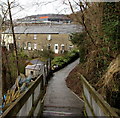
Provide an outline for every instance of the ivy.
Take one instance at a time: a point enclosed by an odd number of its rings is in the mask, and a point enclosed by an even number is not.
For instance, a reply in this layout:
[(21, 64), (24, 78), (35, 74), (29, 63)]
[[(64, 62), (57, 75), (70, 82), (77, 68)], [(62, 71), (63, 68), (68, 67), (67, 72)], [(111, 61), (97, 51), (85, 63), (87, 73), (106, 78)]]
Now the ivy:
[(120, 36), (119, 31), (120, 33), (119, 29), (120, 25), (119, 20), (119, 7), (118, 3), (112, 2), (108, 2), (104, 3), (104, 9), (103, 24), (103, 29), (105, 36), (104, 34), (104, 38), (105, 42), (111, 44), (108, 46), (112, 49), (110, 50), (119, 51), (120, 49), (119, 45), (120, 43)]

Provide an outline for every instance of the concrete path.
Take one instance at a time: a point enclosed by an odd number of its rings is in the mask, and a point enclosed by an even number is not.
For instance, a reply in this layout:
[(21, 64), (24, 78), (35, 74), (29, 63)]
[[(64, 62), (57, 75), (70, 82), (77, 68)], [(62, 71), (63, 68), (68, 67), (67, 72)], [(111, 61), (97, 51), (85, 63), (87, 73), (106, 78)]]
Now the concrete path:
[(65, 78), (66, 80), (66, 78), (74, 67), (79, 63), (79, 59), (77, 60), (63, 69), (59, 71), (54, 73), (54, 75), (51, 79), (48, 84), (47, 90), (44, 103), (44, 107), (43, 116), (46, 118), (56, 118), (60, 116), (68, 117), (70, 118), (71, 116), (75, 118), (79, 117), (77, 116), (81, 116), (83, 115), (82, 112), (84, 104), (82, 100), (78, 98), (75, 94), (72, 93), (70, 89), (66, 86)]

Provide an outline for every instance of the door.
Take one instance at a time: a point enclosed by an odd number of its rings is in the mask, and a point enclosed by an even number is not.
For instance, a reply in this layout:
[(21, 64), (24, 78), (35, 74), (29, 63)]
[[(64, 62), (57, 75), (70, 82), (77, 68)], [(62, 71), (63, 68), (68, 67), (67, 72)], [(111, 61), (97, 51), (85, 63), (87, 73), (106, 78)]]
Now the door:
[(55, 44), (54, 47), (54, 51), (57, 55), (59, 51), (59, 49), (58, 44)]

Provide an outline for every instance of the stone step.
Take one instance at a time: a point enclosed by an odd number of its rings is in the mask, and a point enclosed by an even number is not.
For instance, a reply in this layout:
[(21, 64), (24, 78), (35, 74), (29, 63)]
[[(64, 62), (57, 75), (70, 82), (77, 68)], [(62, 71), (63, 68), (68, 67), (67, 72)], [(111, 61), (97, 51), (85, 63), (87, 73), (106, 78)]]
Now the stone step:
[(43, 114), (43, 118), (86, 118), (84, 116), (79, 114), (75, 114), (70, 112), (56, 111), (44, 111)]

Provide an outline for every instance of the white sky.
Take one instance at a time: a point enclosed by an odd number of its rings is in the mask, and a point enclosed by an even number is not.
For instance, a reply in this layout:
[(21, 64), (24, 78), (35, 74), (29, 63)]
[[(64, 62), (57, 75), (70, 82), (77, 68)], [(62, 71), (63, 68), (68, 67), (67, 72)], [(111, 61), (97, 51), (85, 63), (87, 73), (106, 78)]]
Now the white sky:
[[(50, 13), (59, 14), (57, 13), (62, 14), (70, 14), (71, 12), (69, 5), (67, 5), (63, 4), (63, 1), (69, 1), (67, 0), (9, 0), (11, 3), (11, 1), (15, 1), (22, 7), (17, 7), (12, 9), (12, 15), (14, 19), (21, 18), (27, 16), (41, 14), (48, 14)], [(2, 2), (7, 2), (7, 0), (0, 0), (0, 5), (1, 3)], [(80, 0), (70, 0), (73, 4), (74, 2), (72, 1), (75, 1), (76, 2)], [(75, 7), (75, 8), (77, 11), (79, 10)], [(1, 15), (1, 10), (0, 13)], [(92, 1), (94, 1), (92, 0), (90, 0)], [(116, 0), (118, 1), (120, 0)], [(95, 1), (97, 0), (94, 0)]]
[(42, 14), (54, 13), (55, 15), (55, 13), (64, 14), (70, 14), (71, 12), (70, 8), (68, 7), (70, 6), (65, 5), (64, 6), (62, 1), (64, 0), (17, 0), (18, 4), (19, 3), (22, 8), (19, 7), (18, 9), (18, 7), (13, 9), (12, 11), (13, 15), (13, 18), (19, 18), (31, 15)]
[[(62, 3), (69, 0), (9, 0), (11, 2), (15, 1), (17, 5), (18, 4), (20, 4), (16, 7), (12, 8), (11, 12), (12, 11), (13, 20), (14, 19), (21, 18), (27, 16), (41, 14), (53, 14), (51, 13), (56, 14), (68, 14), (72, 13), (70, 9), (69, 5), (66, 5)], [(6, 2), (7, 4), (7, 0), (0, 0), (0, 4), (2, 4), (2, 2)], [(70, 0), (73, 3), (74, 0)], [(74, 1), (78, 1), (80, 0), (76, 0)], [(7, 8), (6, 5), (5, 7)]]

